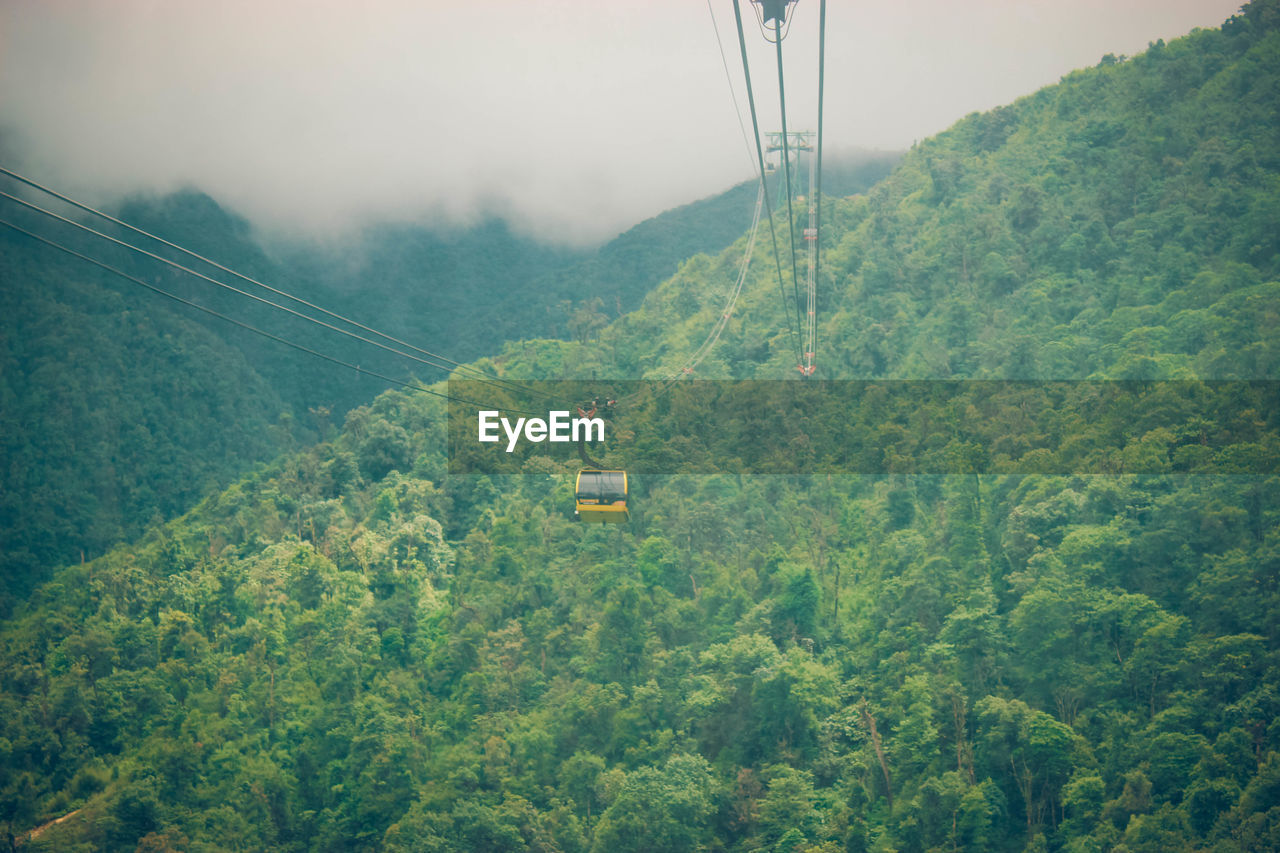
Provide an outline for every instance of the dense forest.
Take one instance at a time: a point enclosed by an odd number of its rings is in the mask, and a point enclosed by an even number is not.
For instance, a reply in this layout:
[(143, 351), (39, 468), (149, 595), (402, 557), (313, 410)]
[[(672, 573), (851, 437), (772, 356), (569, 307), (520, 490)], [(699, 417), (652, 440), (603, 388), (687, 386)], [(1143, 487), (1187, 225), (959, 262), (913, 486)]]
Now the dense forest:
[[(59, 564), (99, 556), (112, 545), (139, 537), (148, 526), (180, 514), (250, 469), (301, 443), (327, 438), (348, 410), (392, 386), (372, 374), (348, 370), (173, 302), (6, 228), (0, 230), (0, 273), (5, 283), (0, 314), (0, 395), (5, 465), (0, 471), (0, 615)], [(128, 200), (113, 212), (127, 222), (244, 273), (411, 342), (424, 341), (457, 359), (474, 358), (510, 339), (546, 336), (585, 340), (694, 254), (726, 246), (749, 219), (754, 189), (744, 185), (644, 221), (597, 248), (546, 247), (496, 219), (467, 228), (379, 225), (343, 246), (259, 241), (249, 224), (197, 191)], [(31, 211), (8, 210), (14, 221), (179, 296), (333, 357), (398, 380), (439, 378), (438, 370), (381, 351), (65, 225), (54, 227)], [(854, 151), (835, 159), (834, 185), (851, 193), (864, 190), (886, 173), (898, 155)], [(262, 297), (285, 300), (106, 222), (92, 227)]]
[[(637, 476), (630, 525), (601, 528), (571, 521), (573, 462), (530, 457), (513, 476), (450, 476), (441, 399), (397, 390), (347, 412), (342, 428), (289, 452), (99, 559), (70, 562), (30, 595), (0, 629), (0, 818), (22, 850), (861, 851), (1270, 851), (1280, 846), (1280, 480), (1274, 475), (1275, 411), (1238, 410), (1232, 427), (1206, 422), (1190, 433), (1140, 435), (1150, 473)], [(1276, 379), (1280, 293), (1280, 3), (1256, 0), (1222, 26), (1090, 68), (919, 144), (865, 196), (826, 199), (819, 370), (841, 379)], [(633, 311), (567, 340), (519, 340), (477, 363), (511, 377), (597, 381), (664, 375), (678, 369), (717, 317), (745, 248), (743, 242), (689, 257)], [(698, 370), (706, 378), (776, 378), (796, 373), (768, 253), (759, 245), (746, 288), (719, 346)], [(608, 452), (621, 465), (657, 448), (628, 448), (621, 436)], [(1199, 435), (1228, 436), (1210, 452)]]
[(0, 448), (0, 614), (8, 613), (14, 599), (22, 597), (56, 565), (99, 555), (110, 546), (188, 508), (258, 461), (269, 459), (290, 446), (290, 429), (277, 421), (284, 403), (236, 350), (192, 320), (156, 306), (138, 306), (132, 296), (104, 286), (77, 261), (49, 252), (35, 251), (5, 230), (0, 236), (0, 319)]

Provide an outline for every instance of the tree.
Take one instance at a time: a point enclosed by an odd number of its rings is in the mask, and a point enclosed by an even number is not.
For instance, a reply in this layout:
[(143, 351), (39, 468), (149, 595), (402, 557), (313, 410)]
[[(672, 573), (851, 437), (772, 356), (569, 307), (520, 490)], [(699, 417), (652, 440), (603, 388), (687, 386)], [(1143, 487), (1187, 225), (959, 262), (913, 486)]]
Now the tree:
[(1062, 788), (1069, 778), (1075, 765), (1075, 755), (1083, 749), (1082, 739), (1069, 727), (1015, 699), (1010, 701), (989, 695), (975, 704), (980, 722), (978, 759), (994, 778), (1009, 780), (1023, 808), (1027, 838), (1031, 838), (1035, 831), (1059, 806)]
[(598, 822), (591, 850), (597, 853), (611, 853), (615, 851), (652, 851), (658, 853), (694, 850), (706, 841), (710, 828), (709, 820), (715, 809), (716, 790), (710, 766), (701, 757), (685, 754), (675, 754), (661, 767), (644, 767), (627, 774), (619, 793)]

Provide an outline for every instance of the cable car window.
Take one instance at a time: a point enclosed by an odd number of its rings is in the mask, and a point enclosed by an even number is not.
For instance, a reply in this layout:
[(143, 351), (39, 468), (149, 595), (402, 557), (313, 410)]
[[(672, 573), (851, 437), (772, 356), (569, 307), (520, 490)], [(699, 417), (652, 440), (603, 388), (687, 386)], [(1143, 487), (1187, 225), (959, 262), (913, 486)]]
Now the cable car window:
[(627, 499), (625, 473), (620, 471), (583, 471), (580, 476), (577, 493), (577, 499), (582, 500), (594, 500), (603, 503), (609, 503)]

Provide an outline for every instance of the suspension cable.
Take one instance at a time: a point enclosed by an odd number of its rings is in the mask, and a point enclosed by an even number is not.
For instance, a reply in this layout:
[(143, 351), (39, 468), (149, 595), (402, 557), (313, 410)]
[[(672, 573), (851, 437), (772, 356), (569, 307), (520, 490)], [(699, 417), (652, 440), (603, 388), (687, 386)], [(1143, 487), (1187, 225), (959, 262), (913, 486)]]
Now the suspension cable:
[[(823, 121), (825, 59), (825, 48), (826, 0), (820, 0), (819, 41), (818, 112), (816, 154), (816, 186), (814, 201), (816, 205), (814, 273), (815, 289), (819, 280), (821, 251), (822, 181)], [(812, 341), (811, 352), (816, 354), (810, 358), (809, 373), (813, 370), (812, 358), (816, 357), (818, 324), (817, 317), (818, 305), (815, 291), (812, 324)]]
[[(420, 391), (449, 401), (478, 406), (489, 405), (439, 392), (418, 383), (403, 381), (326, 354), (276, 335), (167, 291), (102, 261), (27, 230), (4, 219), (0, 219), (0, 224), (53, 248), (94, 265), (150, 291), (224, 321), (235, 326), (318, 358), (409, 390)], [(515, 414), (540, 414), (516, 409), (504, 409)]]
[[(761, 183), (767, 199), (767, 183), (757, 115), (750, 78), (749, 66), (740, 8), (740, 0), (733, 0), (735, 16), (749, 104), (753, 127)], [(788, 329), (797, 358), (801, 357), (797, 331), (792, 324), (791, 313), (787, 308), (787, 303), (778, 248), (776, 231), (772, 214), (772, 206), (768, 207), (768, 217), (780, 295), (783, 301), (784, 313), (787, 318)]]
[(751, 156), (751, 148), (743, 120), (740, 107), (733, 84), (716, 19), (712, 5), (711, 0), (707, 0), (707, 6), (713, 26), (729, 90), (733, 104), (735, 116), (739, 125), (743, 142), (747, 149), (748, 157), (753, 174), (757, 171), (755, 159)]
[(786, 118), (785, 89), (783, 74), (782, 33), (778, 32), (775, 42), (781, 119), (783, 166), (786, 182), (788, 215), (787, 220), (790, 245), (793, 291), (793, 303), (795, 307), (797, 326), (803, 329), (803, 323), (800, 314), (800, 305), (795, 241), (794, 236), (794, 216), (792, 202), (793, 196), (789, 152), (789, 145)]
[[(70, 225), (217, 286), (356, 340), (366, 343), (391, 353), (449, 373), (453, 370), (444, 364), (399, 349), (321, 320), (213, 278), (176, 262), (109, 235), (5, 192), (0, 191), (0, 196), (51, 218)], [(483, 381), (509, 391), (518, 389), (506, 380), (491, 378), (486, 375)]]
[[(0, 173), (84, 211), (99, 217), (128, 230), (151, 239), (242, 280), (337, 320), (421, 354), (452, 366), (460, 371), (477, 375), (485, 381), (500, 383), (504, 381), (498, 377), (491, 376), (478, 368), (452, 360), (444, 356), (424, 349), (325, 308), (259, 281), (186, 248), (126, 222), (63, 194), (51, 188), (0, 165)], [(146, 254), (151, 254), (120, 241), (115, 241)], [(449, 371), (440, 365), (423, 361), (438, 369)], [(173, 263), (156, 255), (149, 255), (166, 263)], [(297, 314), (318, 323), (322, 322), (303, 314)], [(85, 227), (71, 220), (63, 219), (79, 227)], [(52, 216), (58, 216), (40, 208), (36, 208)], [(344, 334), (351, 334), (341, 329), (334, 329)], [(406, 357), (415, 358), (407, 353), (400, 353)], [(5, 196), (25, 204), (12, 196)], [(115, 240), (105, 235), (99, 234), (107, 239)], [(278, 305), (283, 310), (291, 310)], [(383, 345), (368, 341), (378, 346)], [(329, 328), (335, 328), (322, 323)]]
[[(737, 276), (719, 318), (700, 346), (677, 371), (662, 378), (657, 390), (649, 394), (651, 400), (660, 397), (679, 381), (692, 375), (694, 370), (714, 347), (732, 317), (738, 299), (741, 294), (754, 252), (762, 213), (765, 206), (764, 188), (760, 185), (757, 192), (757, 198), (751, 226)], [(628, 405), (650, 392), (645, 386), (616, 400), (615, 405), (619, 406)]]
[(757, 200), (751, 227), (737, 277), (724, 307), (715, 325), (702, 344), (689, 359), (674, 378), (690, 374), (701, 362), (712, 349), (730, 320), (745, 281), (754, 249), (765, 199), (763, 187), (758, 190)]

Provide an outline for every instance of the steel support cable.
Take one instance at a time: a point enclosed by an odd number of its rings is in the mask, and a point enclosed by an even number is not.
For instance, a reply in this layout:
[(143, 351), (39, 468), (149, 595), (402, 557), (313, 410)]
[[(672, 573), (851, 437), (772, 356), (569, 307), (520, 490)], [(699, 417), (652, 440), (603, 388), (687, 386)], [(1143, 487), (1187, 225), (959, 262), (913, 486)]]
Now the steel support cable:
[[(783, 68), (782, 45), (783, 37), (780, 31), (775, 42), (777, 65), (782, 137), (783, 166), (785, 175), (787, 194), (788, 228), (790, 244), (793, 290), (793, 298), (796, 314), (797, 328), (804, 328), (800, 312), (798, 277), (794, 231), (793, 196), (789, 158), (789, 147), (786, 118), (785, 91)], [(803, 364), (803, 356), (796, 363)]]
[[(763, 151), (760, 140), (758, 121), (750, 78), (749, 68), (739, 0), (733, 0), (735, 17), (749, 105), (752, 121), (761, 183), (767, 197), (767, 179), (765, 173)], [(786, 299), (775, 227), (771, 207), (767, 210), (777, 274), (777, 279), (790, 334), (797, 358), (802, 357), (799, 347), (798, 332), (792, 324), (791, 312), (787, 310)]]
[(733, 84), (717, 22), (712, 5), (711, 0), (707, 0), (707, 6), (712, 22), (727, 82), (734, 108), (734, 113), (740, 128), (743, 141), (747, 149), (748, 157), (753, 173), (758, 170), (754, 159), (751, 155), (751, 147), (743, 121), (740, 107)]
[(763, 193), (758, 193), (757, 203), (739, 271), (725, 305), (707, 338), (686, 364), (687, 368), (691, 370), (698, 365), (714, 346), (731, 318), (744, 284), (754, 250), (761, 210), (763, 206)]
[[(448, 373), (453, 371), (448, 362), (442, 364), (399, 349), (339, 327), (213, 278), (176, 262), (104, 233), (0, 190), (0, 198), (5, 198), (18, 204), (75, 227), (217, 286), (335, 332), (391, 353)], [(511, 392), (527, 392), (531, 389), (511, 384), (506, 380), (487, 378), (471, 380), (487, 383)]]
[(109, 235), (5, 192), (0, 191), (0, 196), (30, 209), (94, 235), (210, 283), (258, 302), (267, 305), (341, 334), (438, 369), (449, 370), (445, 365), (409, 354), (335, 326), (213, 278), (176, 262)]
[[(760, 184), (751, 225), (739, 270), (720, 315), (701, 345), (676, 373), (667, 375), (660, 380), (662, 384), (650, 396), (651, 400), (659, 397), (671, 388), (676, 382), (690, 375), (712, 349), (730, 320), (744, 286), (757, 240), (762, 211), (765, 207), (765, 188)], [(628, 405), (647, 393), (647, 387), (619, 398), (614, 402), (615, 406)]]
[[(744, 285), (758, 234), (761, 215), (766, 199), (766, 185), (762, 179), (759, 183), (756, 203), (744, 253), (735, 282), (731, 288), (725, 306), (713, 327), (702, 343), (676, 373), (667, 375), (652, 396), (660, 396), (668, 390), (678, 381), (691, 373), (714, 347), (728, 323)], [(617, 404), (628, 404), (644, 394), (642, 390), (618, 399)], [(734, 96), (734, 104), (741, 124), (740, 108)], [(715, 27), (715, 17), (708, 0), (708, 7)], [(752, 167), (759, 177), (763, 175), (753, 162)], [(749, 145), (744, 126), (742, 139)], [(726, 60), (725, 69), (727, 79), (729, 74)], [(723, 47), (721, 43), (721, 56), (724, 61)], [(721, 42), (717, 27), (717, 42)], [(732, 95), (732, 83), (730, 79), (730, 90)]]
[[(329, 362), (384, 381), (403, 388), (422, 392), (454, 402), (483, 407), (489, 404), (452, 396), (415, 383), (399, 380), (342, 360), (294, 342), (162, 289), (102, 261), (29, 231), (4, 219), (0, 219), (0, 224), (53, 248), (94, 265), (155, 293), (268, 339)], [(542, 413), (506, 408), (500, 410), (515, 414), (538, 415)]]
[[(744, 285), (758, 235), (761, 216), (765, 201), (764, 190), (762, 185), (758, 190), (752, 224), (747, 237), (747, 242), (737, 276), (719, 318), (702, 344), (677, 372), (663, 377), (657, 390), (652, 393), (651, 399), (659, 397), (667, 391), (676, 383), (691, 373), (712, 349), (730, 320)], [(644, 388), (618, 399), (614, 405), (628, 405), (645, 394), (648, 388)]]
[(816, 317), (816, 281), (817, 239), (818, 233), (816, 195), (816, 159), (811, 157), (809, 163), (809, 190), (808, 223), (805, 233), (807, 248), (806, 306), (807, 310), (804, 340), (805, 342), (804, 363), (798, 367), (802, 376), (806, 378), (812, 374), (816, 335), (815, 329)]
[(675, 377), (679, 378), (698, 366), (715, 345), (730, 320), (743, 287), (755, 246), (764, 200), (763, 188), (759, 189), (751, 229), (749, 233), (743, 257), (736, 280), (720, 316), (708, 337)]
[[(505, 382), (501, 378), (489, 375), (478, 369), (424, 349), (279, 289), (273, 287), (188, 249), (87, 205), (0, 165), (0, 173), (84, 211), (97, 216), (123, 228), (153, 240), (244, 281), (359, 329), (431, 358), (452, 366), (460, 371), (478, 376), (478, 381), (487, 381), (499, 384)], [(170, 262), (155, 255), (151, 256), (170, 264)], [(536, 391), (532, 393), (547, 397), (551, 396)], [(431, 366), (444, 370), (440, 365), (432, 364)], [(306, 317), (314, 322), (322, 322), (312, 318)], [(64, 220), (80, 226), (72, 220)]]
[[(818, 112), (816, 155), (817, 174), (814, 201), (816, 205), (814, 276), (815, 282), (819, 281), (821, 249), (822, 167), (824, 84), (825, 62), (825, 42), (826, 0), (820, 0), (819, 41)], [(817, 299), (815, 291), (814, 297), (812, 325), (812, 346), (810, 352), (814, 353), (809, 365), (812, 373), (812, 358), (816, 358), (817, 343)]]

